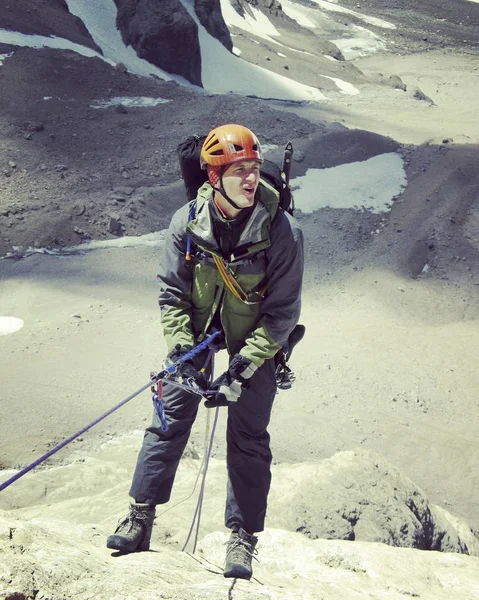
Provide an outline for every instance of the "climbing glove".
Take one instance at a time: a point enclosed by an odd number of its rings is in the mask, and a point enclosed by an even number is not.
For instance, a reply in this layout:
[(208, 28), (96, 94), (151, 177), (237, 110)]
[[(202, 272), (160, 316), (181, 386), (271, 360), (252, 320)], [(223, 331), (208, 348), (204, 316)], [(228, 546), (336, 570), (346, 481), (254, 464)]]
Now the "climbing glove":
[[(216, 338), (211, 341), (209, 345), (209, 349), (215, 353), (221, 350), (223, 350), (227, 348), (225, 337), (224, 333), (222, 331)], [(217, 330), (211, 330), (210, 334), (214, 333)]]
[(238, 401), (243, 388), (248, 386), (248, 381), (256, 371), (257, 367), (251, 360), (239, 354), (235, 354), (230, 363), (229, 369), (217, 378), (210, 387), (209, 393), (205, 402), (205, 407), (210, 408), (220, 406), (228, 406)]
[(167, 355), (167, 363), (171, 365), (173, 363), (177, 361), (190, 351), (190, 349), (185, 348), (181, 346), (181, 344), (177, 343), (179, 344), (176, 344), (172, 351)]
[[(177, 367), (176, 376), (181, 379), (183, 384), (189, 384), (192, 380), (199, 388), (204, 389), (207, 384), (207, 379), (205, 374), (198, 372), (191, 360), (180, 363)], [(179, 344), (177, 344), (174, 348), (167, 356), (167, 363), (171, 365), (180, 359), (191, 350), (184, 348)]]

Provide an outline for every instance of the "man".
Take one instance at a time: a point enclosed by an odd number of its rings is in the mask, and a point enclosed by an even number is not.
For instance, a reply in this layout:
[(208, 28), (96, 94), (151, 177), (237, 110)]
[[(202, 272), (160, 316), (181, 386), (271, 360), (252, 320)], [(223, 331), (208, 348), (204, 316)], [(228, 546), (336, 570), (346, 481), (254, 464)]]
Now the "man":
[[(251, 564), (257, 541), (256, 533), (263, 530), (271, 478), (270, 467), (271, 461), (270, 440), (267, 428), (276, 391), (274, 356), (286, 342), (299, 318), (303, 263), (303, 237), (296, 221), (278, 207), (278, 193), (270, 186), (260, 181), (260, 166), (264, 159), (258, 139), (248, 128), (239, 125), (229, 124), (212, 129), (201, 149), (201, 166), (207, 170), (208, 182), (200, 189), (196, 200), (175, 212), (168, 232), (159, 273), (162, 325), (171, 360), (175, 360), (215, 330), (222, 329), (230, 358), (229, 369), (213, 382), (205, 406), (228, 406), (227, 463), (228, 476), (225, 524), (232, 531), (227, 550), (224, 576), (251, 579)], [(133, 499), (128, 515), (108, 539), (107, 547), (126, 552), (148, 549), (156, 506), (169, 500), (176, 471), (195, 419), (201, 398), (182, 388), (164, 383), (165, 414), (169, 429), (163, 432), (157, 415), (145, 434), (130, 492)], [(202, 381), (198, 372), (205, 356), (183, 366), (180, 374)]]

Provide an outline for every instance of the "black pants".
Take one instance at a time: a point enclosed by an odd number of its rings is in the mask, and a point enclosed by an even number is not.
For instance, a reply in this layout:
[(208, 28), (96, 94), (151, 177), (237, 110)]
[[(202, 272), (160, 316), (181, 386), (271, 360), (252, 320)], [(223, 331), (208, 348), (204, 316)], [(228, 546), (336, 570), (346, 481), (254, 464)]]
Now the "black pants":
[[(224, 410), (228, 410), (227, 431), (227, 463), (228, 477), (225, 522), (226, 527), (236, 530), (240, 527), (251, 533), (263, 531), (271, 478), (270, 468), (272, 457), (270, 449), (270, 438), (267, 430), (276, 389), (274, 361), (269, 359), (255, 373), (237, 403)], [(154, 505), (168, 503), (179, 462), (188, 440), (201, 398), (182, 389), (164, 384), (165, 415), (168, 425), (168, 431), (162, 432), (159, 420), (155, 412), (152, 424), (146, 430), (129, 494), (136, 502)]]

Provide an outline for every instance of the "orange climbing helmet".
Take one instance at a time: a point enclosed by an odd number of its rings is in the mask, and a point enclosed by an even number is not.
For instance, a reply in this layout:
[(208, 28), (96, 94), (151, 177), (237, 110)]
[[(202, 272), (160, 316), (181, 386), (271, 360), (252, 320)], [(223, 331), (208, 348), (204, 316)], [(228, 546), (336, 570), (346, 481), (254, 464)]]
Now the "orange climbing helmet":
[(264, 160), (260, 144), (255, 134), (247, 128), (241, 125), (235, 124), (226, 124), (213, 129), (206, 137), (201, 150), (200, 164), (202, 169), (206, 169), (207, 166), (224, 166), (236, 162), (244, 160), (257, 160), (262, 163)]

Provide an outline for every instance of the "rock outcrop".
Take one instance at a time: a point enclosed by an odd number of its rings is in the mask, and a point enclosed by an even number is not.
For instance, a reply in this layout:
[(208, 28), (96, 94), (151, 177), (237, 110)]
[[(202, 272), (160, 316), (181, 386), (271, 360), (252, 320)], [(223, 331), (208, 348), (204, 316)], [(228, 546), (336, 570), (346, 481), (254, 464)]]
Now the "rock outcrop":
[[(0, 597), (10, 600), (29, 600), (34, 598), (94, 600), (175, 598), (185, 600), (222, 600), (226, 598), (288, 600), (292, 598), (332, 600), (400, 600), (406, 597), (440, 600), (468, 600), (477, 597), (478, 557), (455, 553), (423, 552), (362, 541), (349, 542), (336, 539), (312, 539), (293, 531), (282, 530), (284, 517), (296, 516), (295, 528), (304, 514), (299, 512), (301, 505), (310, 512), (309, 527), (336, 511), (347, 513), (359, 498), (357, 530), (367, 510), (370, 518), (386, 516), (397, 526), (401, 503), (387, 493), (403, 498), (406, 484), (413, 486), (381, 457), (362, 452), (342, 452), (320, 463), (282, 464), (274, 466), (271, 502), (268, 510), (270, 523), (260, 537), (259, 562), (255, 562), (255, 578), (250, 582), (224, 579), (222, 571), (227, 533), (221, 529), (226, 473), (223, 460), (211, 459), (208, 472), (206, 501), (203, 507), (198, 551), (194, 554), (179, 551), (185, 542), (188, 526), (196, 505), (196, 495), (190, 493), (202, 463), (195, 452), (182, 458), (167, 517), (160, 510), (153, 530), (152, 551), (120, 556), (105, 549), (105, 541), (126, 506), (130, 479), (142, 433), (138, 432), (128, 436), (114, 437), (91, 457), (79, 450), (75, 461), (52, 469), (43, 469), (29, 474), (0, 494)], [(14, 471), (2, 471), (0, 481), (6, 480)], [(415, 501), (420, 513), (423, 508), (418, 495)]]
[[(440, 507), (430, 503), (424, 492), (400, 471), (380, 456), (364, 450), (339, 452), (331, 458), (316, 464), (304, 463), (286, 467), (280, 477), (290, 483), (281, 490), (281, 502), (285, 508), (279, 520), (275, 519), (275, 526), (299, 532), (312, 539), (338, 539), (385, 543), (392, 546), (479, 555), (479, 541), (469, 527)], [(277, 503), (274, 487), (269, 505)]]
[(231, 52), (233, 48), (233, 46), (229, 30), (225, 24), (221, 10), (220, 0), (195, 0), (195, 11), (200, 22), (211, 35), (216, 38)]
[(232, 5), (238, 13), (243, 17), (246, 9), (247, 10), (249, 5), (275, 16), (285, 17), (281, 4), (278, 0), (233, 0)]
[[(168, 72), (179, 75), (195, 85), (201, 86), (201, 54), (198, 36), (198, 25), (179, 0), (164, 0), (160, 3), (154, 0), (115, 0), (118, 9), (117, 24), (125, 43), (132, 46), (140, 57)], [(232, 46), (230, 35), (222, 17), (219, 0), (210, 1), (196, 0), (195, 8), (199, 21), (212, 36), (217, 38), (231, 52)]]

